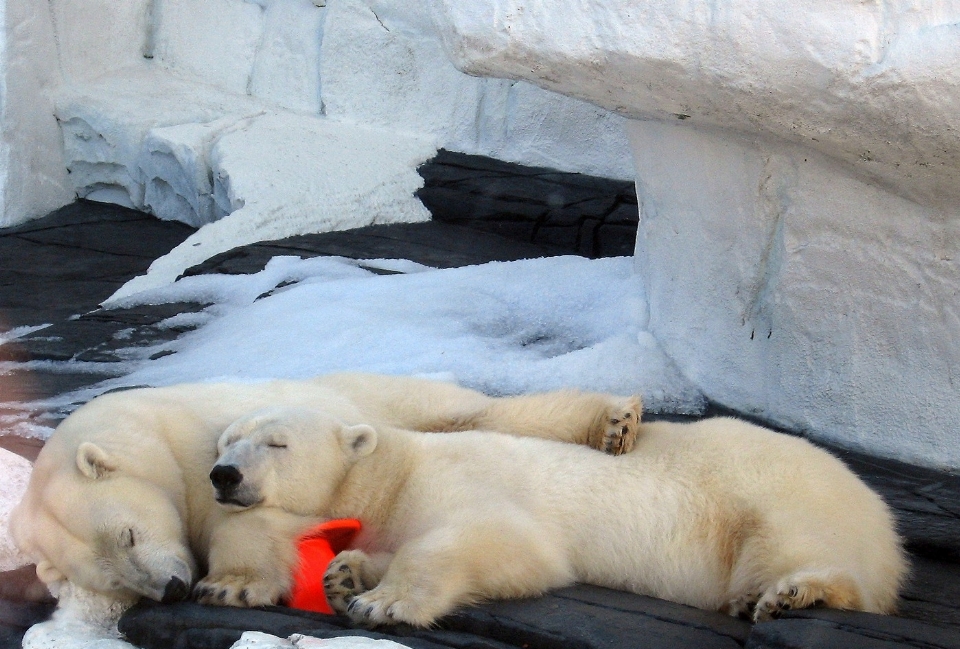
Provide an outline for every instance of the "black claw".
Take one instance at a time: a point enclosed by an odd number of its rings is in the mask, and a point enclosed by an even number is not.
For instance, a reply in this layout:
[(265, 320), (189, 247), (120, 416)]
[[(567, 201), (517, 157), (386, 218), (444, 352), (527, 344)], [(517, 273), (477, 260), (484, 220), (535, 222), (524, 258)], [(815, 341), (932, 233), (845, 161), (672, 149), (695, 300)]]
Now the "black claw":
[(238, 598), (241, 602), (246, 603), (247, 603), (248, 597), (248, 592), (246, 588), (240, 590), (238, 594)]
[(224, 601), (226, 597), (226, 590), (222, 590), (218, 592), (216, 597), (218, 601)]

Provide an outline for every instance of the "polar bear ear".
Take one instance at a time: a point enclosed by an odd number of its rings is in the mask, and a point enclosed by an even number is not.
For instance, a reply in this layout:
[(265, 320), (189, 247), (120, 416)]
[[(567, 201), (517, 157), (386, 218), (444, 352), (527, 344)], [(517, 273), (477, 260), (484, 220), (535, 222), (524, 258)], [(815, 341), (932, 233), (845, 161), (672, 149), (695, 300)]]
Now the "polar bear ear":
[(92, 479), (100, 479), (117, 469), (117, 463), (108, 453), (92, 442), (84, 442), (78, 448), (76, 461), (78, 467), (82, 474)]
[(42, 583), (49, 585), (66, 579), (65, 575), (61, 572), (51, 563), (45, 559), (39, 561), (36, 565), (36, 574)]
[(371, 426), (363, 424), (358, 425), (343, 427), (340, 432), (340, 436), (341, 448), (347, 456), (356, 459), (369, 455), (376, 448), (377, 442), (377, 431)]

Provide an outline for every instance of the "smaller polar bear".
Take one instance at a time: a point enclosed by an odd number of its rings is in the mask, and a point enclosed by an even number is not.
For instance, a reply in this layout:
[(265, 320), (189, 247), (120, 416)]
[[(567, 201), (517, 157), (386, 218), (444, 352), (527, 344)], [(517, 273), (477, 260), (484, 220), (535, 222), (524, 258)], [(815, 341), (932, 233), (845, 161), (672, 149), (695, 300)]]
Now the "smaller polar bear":
[[(578, 581), (663, 598), (684, 604), (764, 620), (784, 609), (815, 605), (883, 613), (893, 612), (906, 567), (888, 506), (839, 460), (804, 440), (769, 431), (735, 419), (719, 418), (688, 424), (640, 423), (635, 450), (617, 458), (567, 444), (480, 431), (440, 436), (366, 425), (349, 425), (310, 409), (268, 410), (234, 422), (219, 439), (220, 456), (211, 474), (219, 501), (235, 508), (271, 508), (305, 516), (359, 518), (364, 527), (353, 548), (337, 556), (324, 577), (332, 607), (361, 624), (407, 623), (424, 627), (461, 605), (485, 599), (534, 596)], [(257, 529), (248, 529), (236, 544), (260, 543)]]

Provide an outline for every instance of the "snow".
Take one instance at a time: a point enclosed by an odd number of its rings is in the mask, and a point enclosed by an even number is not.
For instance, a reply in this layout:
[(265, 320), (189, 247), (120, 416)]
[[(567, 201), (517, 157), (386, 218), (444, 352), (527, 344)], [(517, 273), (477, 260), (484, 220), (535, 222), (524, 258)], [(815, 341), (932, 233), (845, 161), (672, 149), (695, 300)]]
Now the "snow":
[[(683, 378), (646, 330), (647, 315), (642, 284), (629, 257), (593, 260), (572, 256), (487, 264), (453, 269), (433, 269), (405, 260), (353, 260), (335, 257), (274, 257), (261, 272), (251, 275), (200, 275), (110, 301), (116, 307), (174, 302), (212, 303), (203, 313), (178, 316), (162, 324), (172, 326), (188, 321), (204, 323), (201, 328), (163, 346), (129, 350), (128, 372), (78, 394), (65, 395), (48, 406), (86, 400), (105, 390), (132, 385), (163, 385), (194, 381), (299, 378), (343, 370), (440, 376), (491, 394), (506, 395), (568, 387), (607, 392), (642, 394), (649, 410), (698, 413), (703, 409), (702, 394)], [(150, 360), (150, 356), (166, 349), (177, 353)]]
[(0, 476), (2, 476), (2, 488), (0, 488), (0, 572), (16, 568), (30, 562), (16, 547), (7, 531), (10, 512), (15, 505), (21, 500), (26, 489), (32, 465), (25, 459), (4, 449), (0, 448)]
[(239, 641), (233, 645), (232, 649), (390, 649), (401, 648), (406, 646), (387, 640), (378, 640), (359, 636), (349, 637), (345, 636), (336, 638), (322, 639), (295, 633), (286, 639), (260, 632), (245, 632)]
[(54, 593), (58, 600), (58, 606), (51, 619), (33, 626), (27, 630), (22, 642), (22, 649), (135, 649), (134, 645), (123, 641), (117, 628), (117, 622), (124, 611), (135, 602), (109, 598), (64, 581)]

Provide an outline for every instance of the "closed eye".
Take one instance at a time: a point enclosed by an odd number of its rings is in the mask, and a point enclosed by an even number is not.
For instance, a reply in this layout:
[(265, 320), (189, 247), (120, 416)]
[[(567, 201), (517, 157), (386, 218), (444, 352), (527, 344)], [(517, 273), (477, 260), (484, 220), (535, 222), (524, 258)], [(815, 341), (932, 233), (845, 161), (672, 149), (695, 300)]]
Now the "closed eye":
[(288, 448), (286, 444), (278, 443), (268, 443), (267, 446), (271, 448), (284, 449)]

